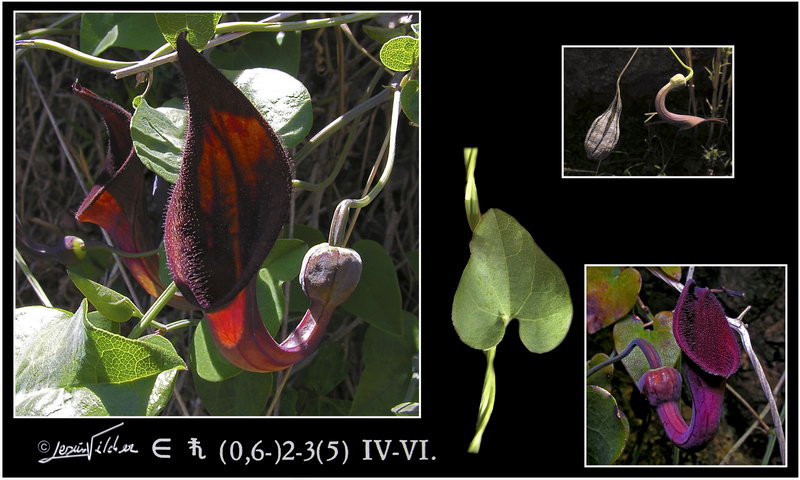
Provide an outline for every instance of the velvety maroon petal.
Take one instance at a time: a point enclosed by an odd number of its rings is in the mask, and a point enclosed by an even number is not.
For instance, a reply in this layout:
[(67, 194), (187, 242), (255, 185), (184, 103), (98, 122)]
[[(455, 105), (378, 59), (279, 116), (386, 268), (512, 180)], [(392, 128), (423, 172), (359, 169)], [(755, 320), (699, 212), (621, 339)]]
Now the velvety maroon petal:
[(287, 217), (291, 191), (291, 163), (278, 137), (262, 116), (242, 93), (217, 70), (180, 35), (177, 45), (178, 58), (186, 86), (189, 117), (181, 168), (168, 205), (165, 226), (165, 243), (169, 268), (180, 291), (188, 298), (193, 299), (206, 311), (215, 311), (230, 303), (254, 277), (278, 236)]
[(686, 282), (673, 313), (673, 332), (678, 345), (685, 354), (706, 372), (727, 378), (738, 369), (740, 362), (740, 350), (735, 337), (727, 321), (724, 309), (711, 291), (705, 288), (697, 287), (693, 279)]
[[(72, 90), (83, 98), (102, 116), (109, 134), (109, 148), (101, 174), (76, 213), (78, 221), (93, 223), (103, 228), (108, 234), (116, 247), (126, 252), (138, 252), (152, 250), (158, 247), (158, 241), (153, 235), (153, 229), (147, 213), (145, 175), (146, 169), (135, 154), (129, 130), (131, 115), (123, 108), (98, 96), (75, 81)], [(156, 297), (162, 293), (165, 287), (159, 276), (159, 261), (157, 255), (138, 258), (122, 258), (123, 262), (140, 285), (151, 295)], [(176, 296), (169, 303), (177, 308), (197, 309), (180, 296)]]

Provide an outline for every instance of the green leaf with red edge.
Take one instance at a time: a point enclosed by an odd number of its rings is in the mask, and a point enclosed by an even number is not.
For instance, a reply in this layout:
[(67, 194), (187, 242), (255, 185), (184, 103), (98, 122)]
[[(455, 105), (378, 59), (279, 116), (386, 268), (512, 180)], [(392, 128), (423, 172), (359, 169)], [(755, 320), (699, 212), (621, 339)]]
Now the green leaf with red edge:
[[(672, 312), (664, 311), (656, 315), (651, 328), (646, 328), (640, 319), (630, 316), (614, 324), (613, 335), (615, 348), (618, 352), (624, 350), (634, 338), (642, 338), (651, 343), (661, 357), (662, 366), (670, 366), (674, 367), (681, 352), (674, 338), (672, 331)], [(634, 348), (632, 352), (621, 361), (631, 377), (637, 382), (644, 372), (651, 368), (640, 348)]]
[(629, 312), (634, 305), (641, 287), (641, 277), (638, 271), (632, 268), (622, 269), (618, 267), (587, 267), (587, 333), (595, 333), (601, 329), (612, 324)]

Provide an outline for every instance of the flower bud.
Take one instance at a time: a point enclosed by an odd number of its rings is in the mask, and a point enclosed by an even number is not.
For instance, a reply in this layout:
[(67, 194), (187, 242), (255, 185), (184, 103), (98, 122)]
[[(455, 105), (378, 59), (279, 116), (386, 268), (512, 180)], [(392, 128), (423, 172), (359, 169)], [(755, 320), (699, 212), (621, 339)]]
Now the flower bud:
[(78, 263), (86, 257), (87, 252), (85, 243), (81, 238), (69, 235), (71, 236), (65, 236), (63, 241), (64, 249), (62, 258), (62, 262), (68, 265)]
[(303, 260), (299, 280), (304, 293), (313, 301), (321, 301), (326, 304), (339, 305), (345, 301), (355, 289), (361, 276), (362, 264), (360, 255), (354, 250), (342, 247), (331, 246), (327, 243), (323, 243), (310, 248)]
[(682, 380), (680, 373), (675, 369), (671, 367), (663, 367), (646, 371), (643, 376), (639, 379), (638, 385), (639, 389), (647, 398), (651, 406), (655, 407), (663, 403), (679, 400), (680, 396)]

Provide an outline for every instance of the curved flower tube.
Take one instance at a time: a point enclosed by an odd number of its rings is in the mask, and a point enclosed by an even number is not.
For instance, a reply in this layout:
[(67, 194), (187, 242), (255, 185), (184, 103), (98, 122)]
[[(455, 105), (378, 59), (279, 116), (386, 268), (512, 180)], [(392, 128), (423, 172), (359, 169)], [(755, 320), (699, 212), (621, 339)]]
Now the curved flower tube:
[[(97, 224), (106, 231), (118, 249), (128, 252), (144, 252), (156, 249), (158, 245), (154, 239), (147, 211), (144, 180), (146, 169), (136, 155), (130, 134), (131, 115), (123, 108), (98, 96), (84, 87), (76, 80), (72, 86), (73, 91), (93, 107), (103, 117), (110, 139), (103, 170), (76, 213), (76, 220)], [(151, 296), (158, 297), (166, 288), (159, 276), (158, 255), (154, 254), (139, 258), (123, 257), (122, 261), (137, 281)], [(174, 296), (169, 305), (184, 309), (197, 309), (181, 296)]]
[(278, 344), (266, 329), (258, 312), (255, 277), (237, 296), (230, 305), (215, 312), (205, 312), (217, 347), (226, 359), (240, 368), (251, 371), (268, 372), (285, 369), (303, 359), (318, 346), (335, 308), (349, 297), (359, 280), (361, 271), (361, 258), (354, 250), (329, 246), (323, 243), (311, 248), (306, 255), (301, 271), (300, 280), (304, 292), (311, 300), (311, 305), (296, 328), (282, 343)]
[(185, 40), (185, 33), (177, 39), (178, 61), (185, 81), (189, 116), (183, 157), (177, 180), (168, 204), (165, 226), (165, 248), (169, 267), (177, 288), (190, 300), (202, 308), (216, 344), (225, 359), (247, 371), (266, 372), (282, 370), (301, 360), (320, 342), (333, 311), (353, 290), (360, 277), (361, 261), (353, 251), (322, 245), (309, 250), (301, 275), (304, 290), (311, 299), (311, 306), (298, 326), (282, 343), (276, 342), (265, 327), (258, 312), (255, 277), (277, 238), (288, 215), (291, 191), (291, 162), (279, 138), (263, 117), (242, 93)]
[(656, 106), (656, 110), (660, 118), (667, 123), (677, 126), (681, 131), (690, 129), (704, 123), (713, 123), (728, 124), (727, 119), (714, 117), (704, 118), (689, 115), (675, 114), (666, 109), (665, 101), (667, 96), (671, 91), (679, 88), (685, 85), (685, 77), (681, 74), (676, 75), (657, 93), (655, 102)]
[(719, 425), (724, 397), (726, 378), (707, 374), (688, 358), (684, 358), (683, 368), (684, 376), (691, 392), (692, 404), (692, 415), (688, 426), (681, 414), (680, 405), (681, 375), (671, 366), (647, 371), (639, 380), (639, 388), (655, 409), (666, 432), (671, 441), (681, 448), (690, 451), (701, 449), (713, 438)]
[(690, 390), (692, 402), (692, 416), (688, 426), (681, 414), (680, 407), (681, 375), (673, 367), (664, 367), (648, 358), (651, 368), (639, 380), (638, 387), (656, 410), (668, 436), (679, 447), (689, 451), (700, 449), (714, 437), (720, 421), (726, 381), (739, 367), (739, 348), (727, 322), (723, 308), (710, 290), (696, 286), (694, 281), (690, 279), (685, 284), (673, 314), (673, 334), (683, 353), (683, 375)]

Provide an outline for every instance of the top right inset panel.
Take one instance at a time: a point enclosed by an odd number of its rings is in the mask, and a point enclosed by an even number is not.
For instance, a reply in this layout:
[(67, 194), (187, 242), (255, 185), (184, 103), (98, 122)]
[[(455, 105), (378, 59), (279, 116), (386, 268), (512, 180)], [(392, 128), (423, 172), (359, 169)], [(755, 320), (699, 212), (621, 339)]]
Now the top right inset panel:
[(734, 174), (734, 129), (733, 46), (563, 46), (562, 51), (563, 92), (562, 131), (563, 146), (562, 173), (563, 177), (711, 177), (732, 178)]

